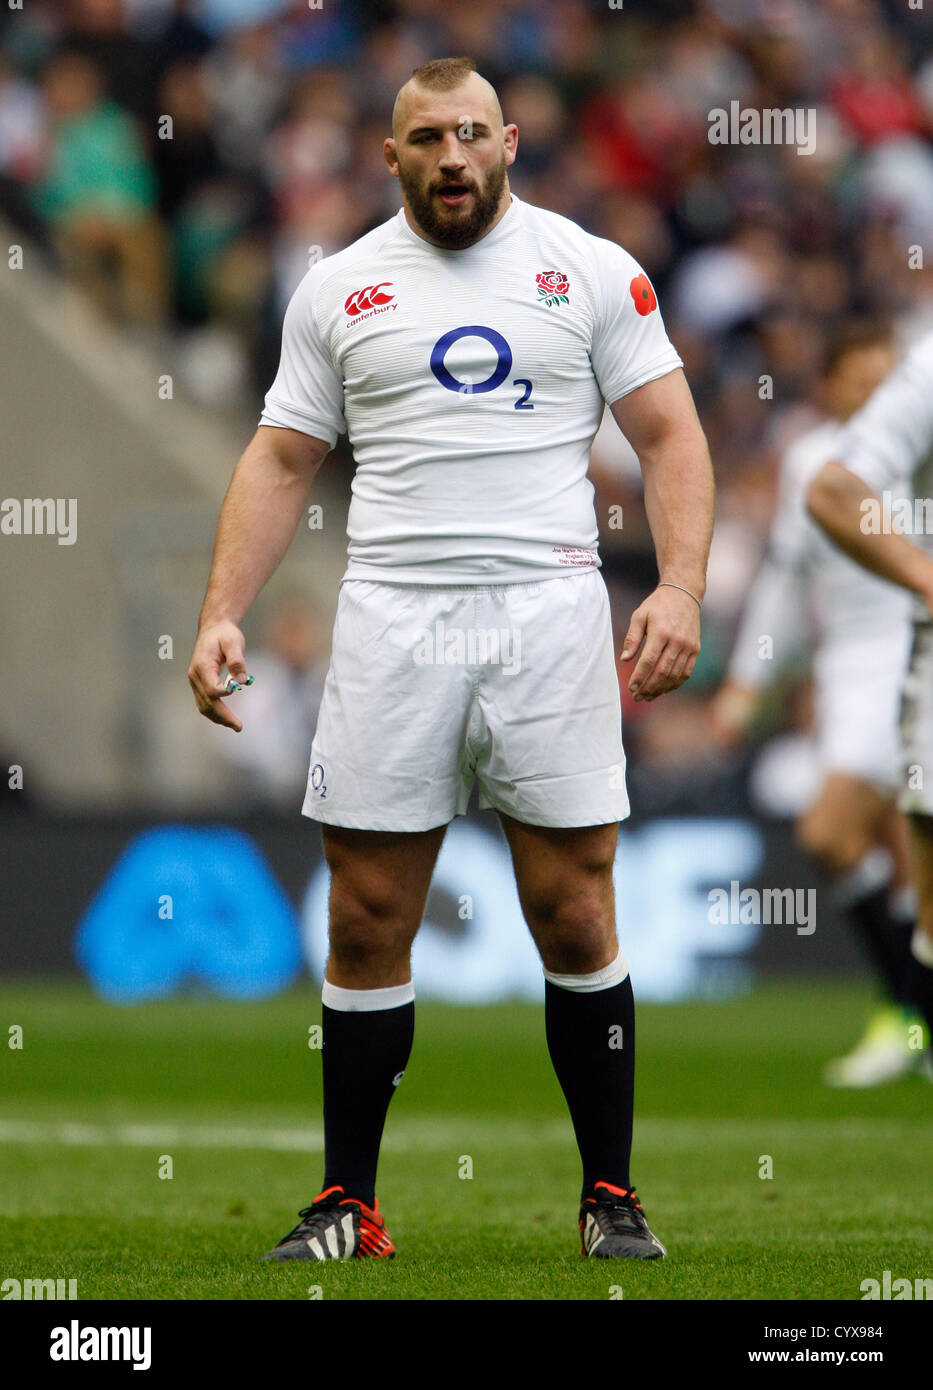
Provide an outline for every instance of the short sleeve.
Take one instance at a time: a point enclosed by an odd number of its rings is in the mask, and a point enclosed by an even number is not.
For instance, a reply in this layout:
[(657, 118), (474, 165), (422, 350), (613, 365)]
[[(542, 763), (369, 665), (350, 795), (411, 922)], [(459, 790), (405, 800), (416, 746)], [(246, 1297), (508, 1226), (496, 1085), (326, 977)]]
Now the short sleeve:
[(877, 492), (911, 478), (933, 448), (933, 340), (932, 336), (925, 339), (912, 350), (848, 423), (834, 457)]
[(596, 241), (598, 249), (595, 262), (597, 299), (596, 316), (590, 353), (594, 373), (605, 401), (609, 406), (638, 387), (684, 365), (666, 333), (655, 292), (646, 274), (629, 254), (611, 242)]
[(266, 397), (259, 424), (290, 428), (326, 441), (332, 448), (339, 433), (345, 432), (343, 384), (321, 334), (315, 312), (315, 294), (318, 282), (312, 271), (297, 288), (286, 310), (283, 323), (281, 356), (277, 374)]

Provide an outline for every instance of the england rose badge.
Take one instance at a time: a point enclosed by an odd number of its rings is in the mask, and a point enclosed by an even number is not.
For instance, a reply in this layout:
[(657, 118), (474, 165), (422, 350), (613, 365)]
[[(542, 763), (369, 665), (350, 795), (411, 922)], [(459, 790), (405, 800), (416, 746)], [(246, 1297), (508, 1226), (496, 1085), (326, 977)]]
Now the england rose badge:
[(549, 270), (536, 274), (536, 281), (538, 294), (542, 302), (549, 307), (569, 302), (569, 282), (567, 277), (564, 273), (554, 270)]

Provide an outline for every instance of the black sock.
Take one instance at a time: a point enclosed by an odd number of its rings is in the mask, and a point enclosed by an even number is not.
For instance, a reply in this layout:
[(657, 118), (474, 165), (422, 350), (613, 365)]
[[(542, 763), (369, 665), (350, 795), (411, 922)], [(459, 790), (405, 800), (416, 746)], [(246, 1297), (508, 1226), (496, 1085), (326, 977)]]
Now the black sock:
[(879, 977), (889, 998), (901, 1005), (909, 1004), (908, 977), (911, 971), (910, 941), (914, 924), (892, 911), (889, 884), (873, 890), (847, 905), (846, 912), (876, 973)]
[(546, 1036), (550, 1056), (569, 1108), (583, 1166), (583, 1197), (590, 1195), (597, 1180), (628, 1189), (633, 1116), (635, 1041), (633, 990), (629, 976), (609, 988), (587, 991), (570, 990), (546, 980)]
[(933, 946), (928, 937), (923, 937), (921, 947), (924, 957), (923, 962), (912, 952), (910, 956), (910, 975), (908, 983), (911, 994), (911, 1002), (923, 1017), (933, 1041)]
[(409, 1060), (414, 1034), (414, 1001), (396, 1007), (376, 1010), (344, 1011), (323, 1005), (323, 1064), (325, 1163), (324, 1189), (340, 1184), (346, 1193), (372, 1207), (375, 1197), (375, 1184), (380, 1144), (387, 1111), (397, 1083)]

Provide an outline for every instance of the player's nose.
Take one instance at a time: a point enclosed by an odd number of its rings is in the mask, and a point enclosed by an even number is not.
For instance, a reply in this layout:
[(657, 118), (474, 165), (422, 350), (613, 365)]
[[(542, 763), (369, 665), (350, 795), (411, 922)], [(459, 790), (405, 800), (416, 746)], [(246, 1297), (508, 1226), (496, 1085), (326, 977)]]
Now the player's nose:
[(461, 170), (465, 167), (466, 163), (462, 146), (456, 133), (450, 131), (446, 137), (441, 151), (440, 164), (441, 169), (446, 172), (453, 170)]

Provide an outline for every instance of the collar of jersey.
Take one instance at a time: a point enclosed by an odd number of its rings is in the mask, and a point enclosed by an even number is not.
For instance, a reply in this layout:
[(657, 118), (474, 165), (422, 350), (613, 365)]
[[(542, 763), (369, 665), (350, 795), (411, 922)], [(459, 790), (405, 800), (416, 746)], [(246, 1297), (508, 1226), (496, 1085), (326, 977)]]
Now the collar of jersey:
[(479, 251), (489, 246), (495, 245), (517, 225), (521, 200), (512, 192), (510, 205), (494, 228), (471, 247), (459, 249), (448, 249), (436, 246), (418, 235), (409, 225), (405, 216), (404, 207), (400, 208), (397, 215), (400, 232), (410, 241), (423, 248), (444, 256), (459, 256), (474, 251)]

